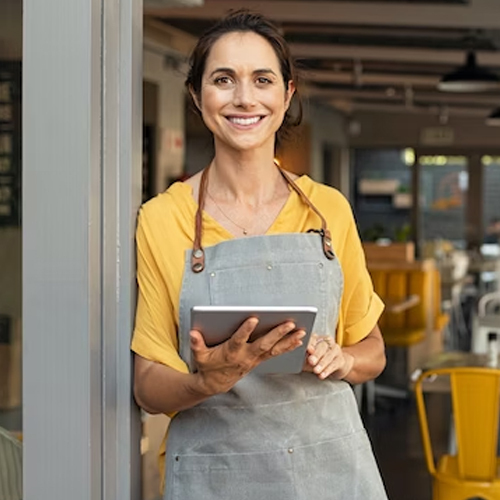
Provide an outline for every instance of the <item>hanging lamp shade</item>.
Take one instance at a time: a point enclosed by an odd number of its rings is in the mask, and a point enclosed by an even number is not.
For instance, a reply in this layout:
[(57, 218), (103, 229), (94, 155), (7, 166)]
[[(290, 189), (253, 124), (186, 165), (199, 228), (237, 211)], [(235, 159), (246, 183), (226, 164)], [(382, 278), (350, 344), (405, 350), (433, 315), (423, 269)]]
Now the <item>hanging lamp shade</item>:
[(486, 124), (492, 126), (500, 126), (500, 107), (495, 109), (494, 109), (487, 118), (486, 120)]
[(467, 55), (466, 63), (452, 72), (444, 75), (438, 85), (438, 90), (449, 92), (479, 92), (500, 89), (500, 79), (498, 75), (484, 68), (477, 65), (475, 53), (471, 51)]

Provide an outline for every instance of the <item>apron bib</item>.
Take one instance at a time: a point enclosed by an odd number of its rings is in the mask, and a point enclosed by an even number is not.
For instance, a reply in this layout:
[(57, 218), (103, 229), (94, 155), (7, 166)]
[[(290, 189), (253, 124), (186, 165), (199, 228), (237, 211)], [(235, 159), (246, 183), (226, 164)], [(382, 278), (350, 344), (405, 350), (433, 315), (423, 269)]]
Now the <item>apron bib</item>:
[[(164, 500), (309, 500), (314, 497), (326, 500), (386, 500), (386, 495), (365, 429), (362, 423), (352, 389), (345, 381), (319, 380), (316, 375), (308, 373), (259, 375), (250, 373), (240, 381), (227, 393), (216, 395), (190, 409), (178, 413), (170, 423), (166, 448), (166, 478)], [(317, 334), (335, 336), (344, 279), (340, 266), (324, 234), (300, 233), (260, 236), (226, 241), (203, 250), (202, 267), (197, 273), (194, 266), (198, 261), (191, 251), (186, 252), (185, 270), (181, 292), (179, 340), (181, 357), (193, 369), (189, 344), (190, 310), (193, 305), (296, 306), (317, 306), (318, 312), (313, 329)]]

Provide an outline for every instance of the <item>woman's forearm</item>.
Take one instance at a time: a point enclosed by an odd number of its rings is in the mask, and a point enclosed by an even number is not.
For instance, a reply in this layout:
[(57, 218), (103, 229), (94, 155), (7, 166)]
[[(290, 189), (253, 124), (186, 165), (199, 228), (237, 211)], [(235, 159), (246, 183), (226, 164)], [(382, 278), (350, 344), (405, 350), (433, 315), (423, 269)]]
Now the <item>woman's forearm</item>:
[(137, 403), (146, 411), (153, 414), (160, 413), (168, 414), (190, 408), (207, 399), (210, 395), (202, 385), (197, 374), (187, 373), (182, 373), (174, 369), (161, 364), (149, 361), (136, 355), (135, 360), (135, 368), (136, 374), (134, 388), (134, 395)]
[(379, 327), (376, 325), (366, 338), (354, 345), (343, 347), (342, 350), (344, 353), (353, 357), (353, 364), (352, 368), (344, 379), (352, 384), (359, 384), (375, 378), (382, 372), (386, 364), (385, 349), (383, 339)]

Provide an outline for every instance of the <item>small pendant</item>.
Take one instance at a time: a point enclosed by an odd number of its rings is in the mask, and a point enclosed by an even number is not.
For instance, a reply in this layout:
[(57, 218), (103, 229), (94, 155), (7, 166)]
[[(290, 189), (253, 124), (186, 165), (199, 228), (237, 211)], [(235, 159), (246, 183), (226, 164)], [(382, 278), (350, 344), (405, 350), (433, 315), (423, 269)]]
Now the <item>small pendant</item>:
[(246, 229), (243, 229), (243, 234), (245, 235), (249, 234), (248, 233)]

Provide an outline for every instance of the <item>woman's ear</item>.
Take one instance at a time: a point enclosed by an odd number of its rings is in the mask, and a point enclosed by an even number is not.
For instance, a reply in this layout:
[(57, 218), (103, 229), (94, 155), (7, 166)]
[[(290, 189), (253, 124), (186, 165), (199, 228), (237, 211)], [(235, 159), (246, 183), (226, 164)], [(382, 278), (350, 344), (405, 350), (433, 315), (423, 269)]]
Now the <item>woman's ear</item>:
[(192, 86), (189, 86), (189, 92), (194, 103), (199, 112), (201, 113), (201, 104), (199, 101), (198, 97), (195, 92)]
[(288, 110), (290, 106), (292, 98), (296, 90), (295, 84), (294, 84), (293, 80), (289, 80), (288, 85), (286, 92), (285, 99), (285, 106), (286, 110)]

